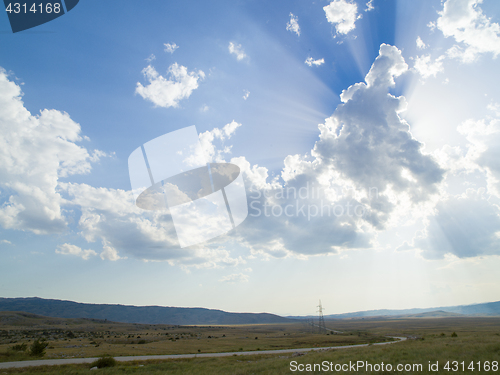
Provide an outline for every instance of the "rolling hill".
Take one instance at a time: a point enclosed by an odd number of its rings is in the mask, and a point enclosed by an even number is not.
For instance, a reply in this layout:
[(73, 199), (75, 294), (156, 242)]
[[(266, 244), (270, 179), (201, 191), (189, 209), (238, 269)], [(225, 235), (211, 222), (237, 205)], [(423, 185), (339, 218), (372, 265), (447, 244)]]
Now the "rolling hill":
[(90, 304), (67, 301), (32, 297), (34, 298), (0, 298), (0, 311), (21, 311), (50, 317), (65, 318), (72, 318), (105, 319), (116, 322), (150, 324), (195, 325), (255, 324), (292, 322), (290, 319), (267, 313), (233, 313), (203, 308), (187, 308), (152, 306), (135, 306), (104, 304)]

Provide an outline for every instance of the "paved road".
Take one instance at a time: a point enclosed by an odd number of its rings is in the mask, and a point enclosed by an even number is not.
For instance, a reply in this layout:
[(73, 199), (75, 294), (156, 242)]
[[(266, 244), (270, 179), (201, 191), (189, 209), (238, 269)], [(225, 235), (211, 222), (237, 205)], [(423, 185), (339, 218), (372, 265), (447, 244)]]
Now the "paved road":
[[(337, 349), (345, 349), (357, 347), (364, 347), (371, 344), (358, 344), (356, 345), (340, 346), (313, 348), (286, 349), (278, 350), (246, 351), (234, 352), (212, 353), (187, 354), (167, 355), (130, 356), (119, 357), (115, 357), (116, 360), (120, 362), (136, 361), (155, 360), (177, 359), (190, 358), (217, 357), (250, 355), (273, 354), (281, 354), (314, 351)], [(49, 365), (80, 364), (87, 363), (91, 363), (99, 358), (71, 358), (69, 359), (52, 359), (14, 362), (6, 362), (0, 363), (0, 369), (9, 368), (16, 368)], [(384, 345), (391, 344), (406, 340), (406, 337), (392, 337), (400, 341), (396, 341), (377, 343), (371, 345)]]

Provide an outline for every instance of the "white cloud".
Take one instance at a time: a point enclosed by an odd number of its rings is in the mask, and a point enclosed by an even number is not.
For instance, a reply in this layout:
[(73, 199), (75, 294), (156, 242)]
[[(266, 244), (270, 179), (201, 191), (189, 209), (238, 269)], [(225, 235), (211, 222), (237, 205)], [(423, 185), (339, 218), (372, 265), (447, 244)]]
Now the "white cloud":
[(489, 103), (487, 106), (488, 109), (494, 112), (497, 117), (500, 117), (500, 103), (496, 103), (492, 102), (493, 103)]
[(425, 49), (427, 46), (420, 37), (419, 35), (416, 40), (416, 45), (418, 49)]
[(312, 66), (313, 65), (318, 66), (322, 65), (325, 61), (324, 62), (324, 58), (319, 59), (315, 60), (311, 57), (308, 57), (305, 61), (305, 62), (308, 66)]
[(336, 30), (337, 34), (347, 34), (351, 31), (355, 29), (355, 23), (358, 18), (357, 9), (357, 4), (349, 1), (343, 0), (334, 0), (328, 5), (323, 8), (325, 12), (327, 20), (331, 23), (335, 25)]
[(500, 160), (499, 156), (500, 152), (500, 118), (491, 118), (477, 121), (470, 119), (461, 124), (457, 129), (460, 133), (464, 135), (469, 143), (465, 159), (466, 165), (474, 164), (479, 169), (484, 171), (486, 175), (488, 193), (493, 194), (500, 198)]
[(430, 195), (437, 193), (437, 184), (442, 180), (444, 172), (431, 156), (421, 153), (422, 144), (412, 137), (407, 124), (398, 114), (406, 108), (406, 102), (404, 97), (397, 98), (388, 93), (388, 89), (394, 85), (394, 78), (404, 73), (408, 68), (398, 48), (382, 44), (379, 54), (365, 78), (366, 83), (355, 84), (342, 92), (341, 99), (344, 104), (339, 104), (333, 116), (320, 126), (321, 136), (314, 148), (313, 154), (320, 160), (324, 167), (331, 166), (344, 178), (351, 180), (357, 188), (367, 189), (376, 188), (379, 193), (379, 201), (371, 205), (375, 213), (383, 216), (391, 210), (395, 203), (390, 203), (396, 196), (401, 195), (400, 202), (405, 200), (401, 197), (406, 196), (415, 203), (427, 200)]
[(443, 61), (445, 57), (444, 55), (440, 56), (433, 63), (431, 60), (431, 55), (422, 55), (417, 57), (415, 60), (414, 69), (425, 79), (431, 76), (436, 77), (437, 74), (444, 71), (443, 65)]
[(500, 212), (497, 206), (491, 204), (486, 198), (483, 189), (476, 191), (469, 189), (465, 195), (450, 198), (437, 204), (436, 209), (436, 214), (429, 218), (429, 223), (425, 231), (421, 233), (414, 239), (415, 247), (423, 250), (422, 256), (429, 259), (441, 259), (448, 254), (452, 254), (460, 258), (464, 258), (495, 254), (500, 256)]
[[(68, 114), (53, 110), (44, 110), (37, 116), (32, 116), (23, 105), (20, 87), (9, 80), (4, 70), (0, 70), (0, 171), (0, 184), (4, 200), (0, 207), (0, 224), (3, 228), (34, 232), (38, 234), (55, 233), (67, 230), (68, 221), (75, 221), (80, 235), (89, 243), (99, 242), (102, 246), (101, 259), (114, 261), (131, 257), (151, 261), (165, 261), (185, 268), (194, 267), (228, 267), (246, 263), (241, 257), (235, 257), (223, 248), (194, 247), (180, 250), (175, 229), (169, 211), (145, 211), (137, 207), (132, 192), (116, 189), (94, 187), (83, 183), (61, 182), (59, 178), (90, 172), (92, 161), (96, 161), (104, 154), (97, 150), (91, 153), (77, 144), (81, 139), (80, 126), (72, 120)], [(93, 250), (84, 250), (77, 246), (65, 243), (56, 248), (56, 253), (81, 257), (85, 259), (99, 254)], [(212, 130), (213, 139), (222, 142), (231, 137), (240, 125), (234, 121), (221, 128)], [(227, 145), (221, 152), (205, 142), (215, 158), (231, 151)]]
[(70, 255), (81, 257), (82, 259), (87, 260), (92, 256), (96, 256), (97, 254), (95, 251), (91, 250), (83, 250), (79, 247), (71, 244), (65, 243), (66, 244), (59, 245), (57, 249), (55, 251), (57, 254)]
[(250, 94), (250, 91), (246, 90), (244, 90), (244, 92), (243, 99), (246, 100), (247, 100)]
[(103, 250), (100, 255), (101, 259), (104, 260), (116, 261), (120, 259), (126, 259), (126, 257), (124, 258), (119, 256), (118, 251), (113, 247), (108, 244), (107, 241), (103, 240)]
[(6, 244), (10, 244), (11, 246), (12, 242), (9, 241), (4, 239), (5, 240), (1, 240), (0, 243)]
[(197, 246), (181, 249), (179, 245), (175, 228), (169, 211), (145, 211), (136, 206), (132, 192), (115, 189), (97, 188), (83, 184), (65, 184), (63, 188), (73, 200), (73, 204), (78, 206), (82, 212), (78, 224), (80, 232), (87, 242), (102, 242), (101, 259), (114, 261), (131, 257), (147, 261), (166, 261), (172, 265), (178, 265), (186, 269), (193, 267), (201, 268), (232, 267), (246, 262), (240, 257), (232, 257), (229, 251), (219, 247), (214, 249), (209, 247)]
[(179, 48), (180, 47), (175, 44), (177, 43), (171, 43), (173, 44), (167, 43), (164, 44), (165, 48), (165, 52), (173, 54), (175, 51), (175, 50)]
[(174, 62), (169, 68), (168, 73), (169, 75), (167, 79), (158, 74), (154, 67), (150, 65), (143, 70), (142, 72), (149, 83), (146, 87), (137, 82), (136, 93), (155, 104), (155, 106), (166, 107), (178, 107), (180, 100), (189, 98), (193, 91), (198, 88), (199, 81), (204, 79), (205, 75), (203, 71), (193, 72), (188, 72), (187, 68)]
[(287, 23), (286, 28), (287, 31), (290, 31), (296, 33), (299, 37), (300, 35), (300, 27), (298, 23), (298, 17), (293, 15), (294, 14), (290, 13), (290, 21)]
[(151, 54), (147, 59), (146, 57), (146, 61), (151, 62), (155, 60), (156, 60), (156, 56), (153, 54)]
[(96, 161), (104, 154), (98, 151), (92, 156), (86, 148), (77, 145), (82, 140), (80, 125), (73, 121), (67, 113), (54, 110), (43, 109), (39, 115), (33, 116), (24, 106), (20, 87), (9, 80), (5, 70), (0, 68), (0, 128), (2, 136), (0, 138), (0, 183), (5, 199), (0, 207), (0, 224), (5, 228), (33, 232), (39, 234), (63, 232), (66, 228), (67, 219), (61, 206), (67, 203), (60, 193), (59, 178), (79, 174), (90, 173), (92, 161)]
[[(205, 154), (205, 160), (213, 162), (219, 162), (224, 160), (223, 154), (230, 154), (231, 147), (227, 146), (223, 147), (223, 143), (226, 139), (229, 140), (235, 132), (237, 128), (243, 124), (237, 122), (233, 120), (232, 122), (225, 125), (222, 129), (216, 128), (199, 134), (200, 143)], [(214, 144), (215, 139), (219, 141), (222, 148), (217, 148)]]
[(241, 45), (242, 44), (236, 44), (232, 42), (230, 42), (228, 48), (228, 49), (230, 53), (235, 55), (238, 61), (239, 61), (243, 59), (247, 56), (244, 51)]
[(479, 6), (483, 0), (447, 0), (444, 4), (443, 8), (437, 21), (437, 26), (443, 33), (445, 37), (453, 37), (459, 45), (456, 45), (448, 51), (448, 55), (453, 58), (458, 58), (465, 62), (471, 62), (475, 60), (479, 54), (486, 53), (492, 53), (495, 59), (500, 52), (500, 25), (490, 21), (492, 19), (483, 14), (482, 10)]
[[(378, 87), (386, 89), (395, 85), (394, 78), (399, 76), (407, 71), (408, 67), (402, 56), (400, 51), (395, 47), (383, 43), (380, 47), (379, 54), (376, 59), (365, 78), (366, 83), (368, 87)], [(364, 83), (354, 85), (343, 91), (341, 98), (344, 96), (342, 100), (344, 103), (351, 98), (354, 92), (359, 90)]]
[(345, 90), (341, 96), (342, 104), (338, 106), (334, 114), (319, 126), (320, 135), (310, 155), (290, 155), (285, 158), (281, 178), (283, 182), (275, 178), (270, 179), (268, 169), (251, 164), (242, 157), (231, 159), (243, 172), (248, 189), (249, 205), (249, 216), (233, 236), (236, 243), (247, 246), (255, 256), (272, 257), (305, 257), (318, 254), (336, 253), (350, 249), (360, 249), (374, 246), (376, 233), (388, 227), (395, 226), (402, 220), (414, 220), (418, 217), (423, 219), (431, 212), (437, 198), (444, 171), (431, 156), (422, 152), (422, 144), (412, 137), (407, 123), (398, 116), (405, 109), (406, 103), (404, 97), (395, 97), (388, 92), (395, 84), (394, 78), (407, 71), (408, 67), (397, 48), (383, 44), (364, 82), (358, 83)]
[(228, 275), (223, 277), (219, 280), (220, 282), (233, 283), (245, 283), (249, 281), (249, 276), (245, 274), (241, 273), (236, 273), (234, 274)]
[(373, 2), (373, 0), (369, 0), (366, 4), (365, 12), (366, 12), (370, 11), (374, 9)]

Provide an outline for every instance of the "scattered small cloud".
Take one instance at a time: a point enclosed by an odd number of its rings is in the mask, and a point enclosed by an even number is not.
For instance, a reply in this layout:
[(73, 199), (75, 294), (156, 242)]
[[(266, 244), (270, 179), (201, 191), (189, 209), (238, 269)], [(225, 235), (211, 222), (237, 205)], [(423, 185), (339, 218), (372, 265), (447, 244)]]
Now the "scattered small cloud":
[(233, 274), (226, 276), (222, 277), (219, 281), (221, 282), (232, 283), (245, 283), (249, 281), (249, 276), (242, 273), (236, 273), (238, 274)]
[(437, 21), (437, 26), (443, 33), (444, 37), (453, 37), (458, 44), (448, 50), (448, 56), (452, 58), (456, 58), (465, 63), (469, 63), (475, 61), (480, 54), (487, 53), (492, 53), (495, 59), (500, 53), (500, 24), (493, 22), (484, 14), (480, 6), (483, 0), (448, 0), (443, 4), (443, 9), (439, 14), (440, 16)]
[(351, 31), (355, 29), (355, 21), (362, 16), (358, 16), (356, 3), (350, 1), (342, 0), (334, 0), (328, 5), (323, 8), (325, 12), (327, 20), (331, 23), (335, 25), (336, 33), (339, 34), (347, 34)]
[(151, 62), (155, 60), (156, 58), (157, 57), (153, 54), (152, 54), (147, 58), (145, 60), (150, 63)]
[(230, 42), (228, 48), (228, 49), (230, 53), (235, 55), (238, 61), (239, 61), (243, 59), (247, 56), (244, 51), (241, 45), (242, 44), (236, 44), (232, 42)]
[(421, 55), (423, 56), (418, 56), (415, 60), (414, 68), (424, 79), (428, 78), (432, 76), (435, 77), (439, 72), (443, 72), (444, 68), (443, 67), (443, 61), (445, 57), (444, 55), (440, 56), (436, 60), (432, 61), (430, 55)]
[(5, 240), (1, 240), (0, 243), (5, 244), (9, 244), (10, 245), (13, 243), (9, 241), (4, 239)]
[(66, 244), (59, 245), (57, 249), (55, 251), (57, 254), (70, 255), (81, 257), (82, 259), (87, 260), (92, 256), (96, 256), (98, 254), (93, 250), (83, 250), (79, 247), (71, 244), (65, 243)]
[(164, 44), (165, 48), (164, 51), (168, 53), (174, 54), (172, 53), (176, 52), (174, 51), (180, 47), (175, 43), (169, 44), (171, 43), (166, 43)]
[(373, 2), (373, 0), (369, 0), (366, 4), (365, 12), (366, 12), (370, 11), (374, 9)]
[(103, 241), (103, 250), (100, 255), (101, 259), (104, 260), (116, 261), (120, 259), (128, 259), (125, 257), (120, 257), (117, 250), (105, 241)]
[(204, 79), (205, 75), (203, 71), (193, 72), (188, 72), (187, 68), (174, 62), (169, 68), (168, 73), (168, 78), (165, 78), (158, 73), (153, 66), (149, 65), (142, 72), (145, 78), (150, 82), (145, 86), (137, 82), (136, 93), (140, 95), (145, 99), (151, 101), (156, 106), (168, 108), (169, 107), (178, 107), (180, 100), (188, 98), (194, 90), (198, 88), (199, 81)]
[(205, 159), (214, 162), (218, 162), (223, 161), (223, 155), (231, 153), (231, 147), (226, 146), (219, 149), (213, 144), (216, 139), (222, 143), (226, 140), (229, 140), (235, 132), (242, 124), (237, 122), (233, 120), (232, 122), (227, 124), (221, 129), (219, 128), (215, 128), (210, 131), (208, 131), (199, 134), (200, 143), (205, 154)]
[(500, 103), (499, 103), (492, 102), (487, 105), (487, 109), (494, 112), (498, 118), (499, 116), (500, 118)]
[(312, 65), (318, 66), (322, 65), (325, 61), (324, 62), (324, 58), (319, 59), (315, 60), (311, 57), (309, 57), (305, 60), (305, 64), (306, 64), (311, 67)]
[(206, 105), (203, 105), (200, 109), (201, 112), (207, 112), (210, 108), (209, 106), (205, 104)]
[(246, 90), (242, 90), (244, 91), (243, 99), (246, 100), (247, 100), (250, 94), (250, 91)]
[(418, 49), (425, 49), (427, 46), (420, 37), (419, 35), (416, 40), (416, 44)]
[(290, 20), (287, 24), (286, 26), (286, 30), (289, 31), (296, 33), (299, 37), (300, 35), (300, 27), (298, 23), (298, 17), (293, 15), (293, 13), (290, 13)]

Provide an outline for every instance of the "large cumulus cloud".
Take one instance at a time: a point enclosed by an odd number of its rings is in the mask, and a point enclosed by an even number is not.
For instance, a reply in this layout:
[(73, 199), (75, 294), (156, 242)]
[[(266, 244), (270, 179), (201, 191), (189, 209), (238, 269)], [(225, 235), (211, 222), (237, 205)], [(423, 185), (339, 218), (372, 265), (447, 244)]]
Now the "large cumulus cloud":
[[(364, 82), (358, 83), (343, 91), (341, 98), (343, 102), (325, 123), (319, 125), (320, 136), (309, 156), (291, 155), (285, 159), (281, 179), (267, 180), (267, 170), (261, 167), (260, 174), (243, 160), (234, 160), (250, 176), (247, 182), (255, 188), (250, 194), (250, 216), (239, 231), (240, 241), (248, 244), (251, 248), (277, 256), (333, 253), (341, 249), (370, 247), (374, 244), (376, 232), (385, 228), (392, 218), (402, 208), (416, 208), (438, 194), (438, 187), (444, 176), (444, 171), (431, 156), (422, 153), (422, 144), (413, 138), (409, 130), (409, 125), (398, 115), (406, 106), (405, 98), (392, 96), (388, 90), (394, 86), (394, 78), (404, 73), (408, 68), (399, 50), (395, 47), (383, 44)], [(297, 199), (301, 189), (304, 194)]]
[(10, 80), (6, 71), (0, 68), (0, 187), (2, 191), (2, 203), (0, 207), (0, 224), (5, 228), (29, 231), (39, 234), (57, 233), (66, 230), (67, 222), (62, 207), (65, 203), (58, 184), (59, 178), (90, 172), (92, 162), (106, 154), (97, 150), (90, 152), (80, 144), (82, 140), (80, 125), (73, 121), (67, 113), (54, 110), (44, 109), (37, 115), (33, 115), (24, 107), (20, 86)]

